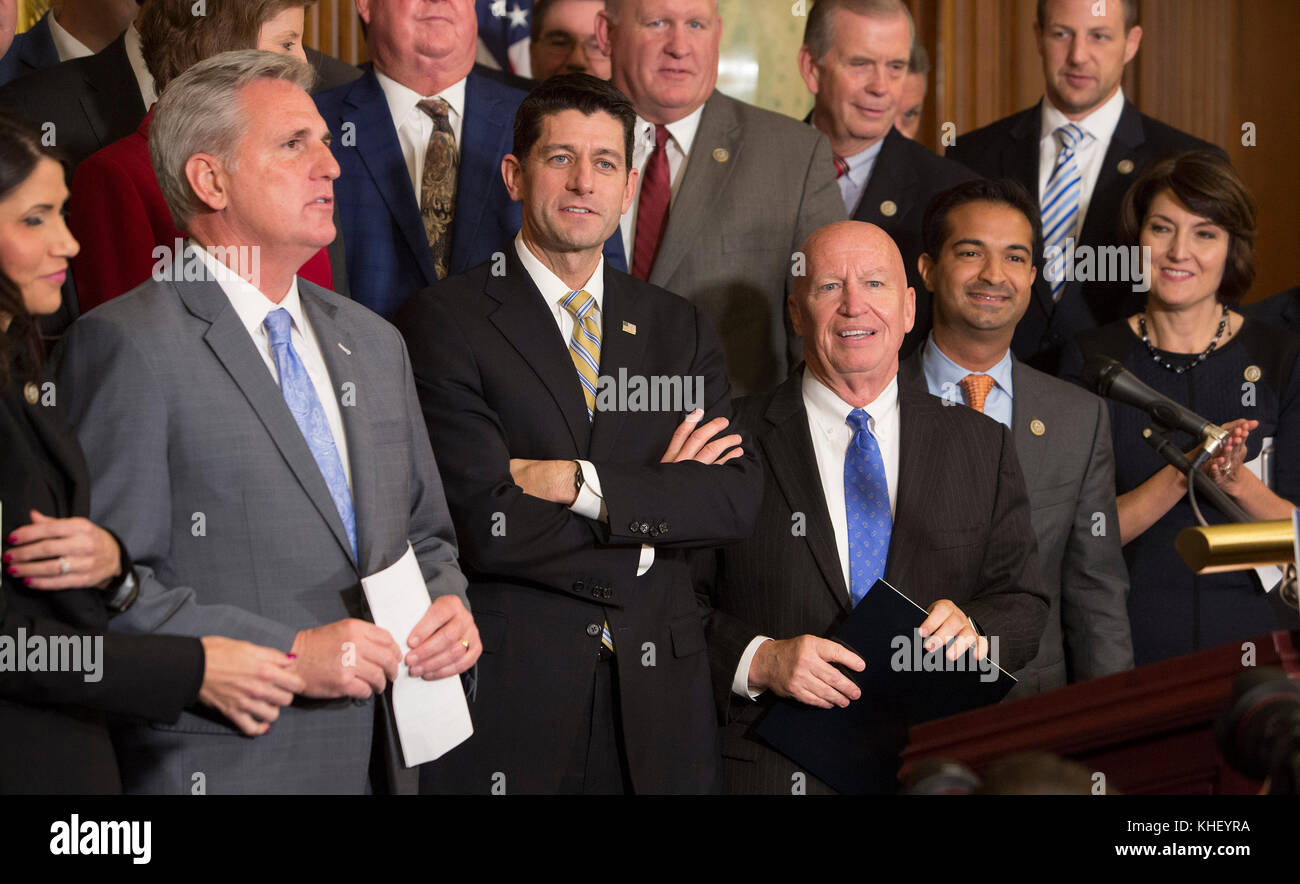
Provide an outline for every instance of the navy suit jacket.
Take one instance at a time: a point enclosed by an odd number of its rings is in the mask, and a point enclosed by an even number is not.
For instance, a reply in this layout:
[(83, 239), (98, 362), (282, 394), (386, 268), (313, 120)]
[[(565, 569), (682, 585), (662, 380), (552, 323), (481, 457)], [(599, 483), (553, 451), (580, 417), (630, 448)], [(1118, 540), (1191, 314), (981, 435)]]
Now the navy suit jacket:
[[(372, 66), (367, 65), (362, 76), (352, 83), (316, 95), (316, 103), (333, 136), (333, 151), (342, 171), (335, 190), (344, 241), (352, 297), (389, 319), (410, 295), (439, 281), (418, 206), (386, 99)], [(521, 225), (521, 208), (508, 195), (499, 169), (504, 156), (511, 151), (514, 117), (526, 93), (486, 75), (476, 66), (466, 80), (466, 105), (459, 148), (460, 161), (449, 273), (455, 276), (492, 259), (493, 253), (507, 250)], [(606, 257), (617, 270), (627, 268), (617, 230), (606, 247)]]
[(48, 21), (49, 12), (25, 32), (17, 34), (8, 50), (0, 59), (0, 86), (25, 74), (59, 64), (61, 60), (51, 34)]

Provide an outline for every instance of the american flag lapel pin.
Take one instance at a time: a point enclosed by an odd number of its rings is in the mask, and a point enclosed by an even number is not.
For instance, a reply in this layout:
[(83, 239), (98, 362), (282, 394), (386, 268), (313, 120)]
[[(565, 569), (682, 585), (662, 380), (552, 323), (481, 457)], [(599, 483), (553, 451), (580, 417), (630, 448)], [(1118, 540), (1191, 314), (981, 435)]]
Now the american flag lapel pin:
[(637, 327), (634, 323), (624, 320), (622, 323), (622, 328), (623, 332), (633, 335), (636, 335), (637, 331)]

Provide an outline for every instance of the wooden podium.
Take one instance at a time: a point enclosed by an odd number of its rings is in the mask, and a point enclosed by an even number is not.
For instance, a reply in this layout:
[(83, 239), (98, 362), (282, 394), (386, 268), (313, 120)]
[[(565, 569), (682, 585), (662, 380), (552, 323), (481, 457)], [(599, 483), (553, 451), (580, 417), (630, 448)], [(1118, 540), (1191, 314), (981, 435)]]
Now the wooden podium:
[[(1210, 649), (1037, 695), (1003, 703), (912, 727), (899, 778), (904, 780), (917, 762), (928, 759), (957, 760), (979, 773), (992, 761), (1013, 752), (1043, 750), (1069, 758), (1106, 775), (1107, 790), (1133, 794), (1256, 794), (1262, 785), (1233, 771), (1225, 765), (1215, 744), (1214, 724), (1231, 696), (1233, 680), (1244, 671), (1245, 641)], [(1276, 666), (1293, 680), (1300, 681), (1300, 632), (1279, 631), (1254, 639), (1255, 666)]]

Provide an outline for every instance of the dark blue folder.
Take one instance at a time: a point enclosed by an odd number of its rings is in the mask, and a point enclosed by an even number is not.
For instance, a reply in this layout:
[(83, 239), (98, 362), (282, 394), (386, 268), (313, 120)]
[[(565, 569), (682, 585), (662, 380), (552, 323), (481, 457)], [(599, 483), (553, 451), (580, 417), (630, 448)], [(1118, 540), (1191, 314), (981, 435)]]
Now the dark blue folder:
[(971, 649), (956, 661), (947, 661), (944, 647), (928, 655), (916, 631), (928, 613), (885, 581), (879, 579), (831, 638), (852, 650), (867, 663), (862, 673), (840, 668), (862, 690), (862, 696), (844, 708), (821, 709), (786, 699), (777, 700), (755, 727), (755, 734), (839, 793), (852, 794), (895, 793), (900, 759), (910, 726), (1001, 701), (1016, 683), (1014, 678), (987, 660), (977, 662)]

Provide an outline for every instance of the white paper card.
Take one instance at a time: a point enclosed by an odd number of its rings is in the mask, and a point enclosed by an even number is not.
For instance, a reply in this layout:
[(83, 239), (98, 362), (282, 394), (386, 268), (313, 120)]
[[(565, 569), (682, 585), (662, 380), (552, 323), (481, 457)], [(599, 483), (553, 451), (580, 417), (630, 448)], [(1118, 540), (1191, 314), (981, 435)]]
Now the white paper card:
[[(394, 715), (405, 764), (409, 768), (438, 758), (473, 735), (473, 727), (460, 677), (454, 676), (432, 681), (411, 677), (404, 659), (391, 693)], [(406, 552), (395, 564), (362, 580), (362, 586), (375, 623), (390, 633), (406, 655), (409, 650), (405, 641), (428, 609), (430, 601), (427, 587), (414, 552), (409, 543)]]

